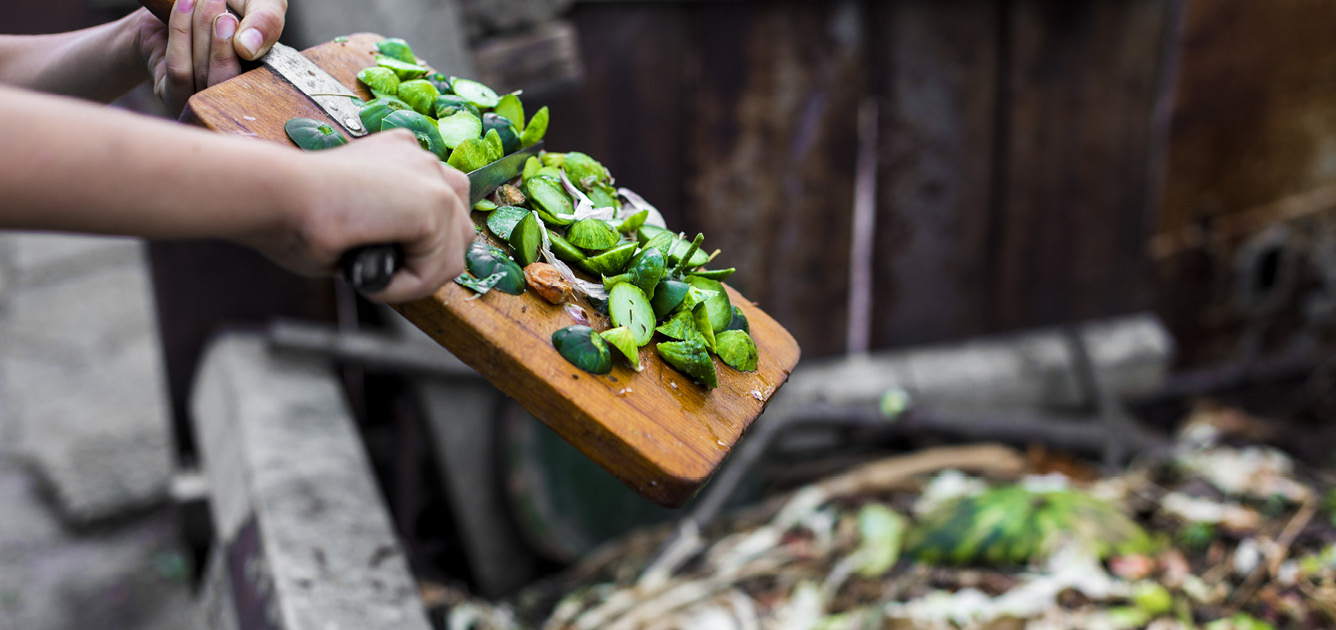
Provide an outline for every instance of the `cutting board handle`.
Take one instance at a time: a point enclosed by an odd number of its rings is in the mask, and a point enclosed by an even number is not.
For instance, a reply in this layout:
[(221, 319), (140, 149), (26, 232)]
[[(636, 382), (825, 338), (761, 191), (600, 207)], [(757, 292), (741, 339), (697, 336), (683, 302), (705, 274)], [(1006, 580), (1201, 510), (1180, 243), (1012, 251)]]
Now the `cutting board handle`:
[(169, 21), (170, 12), (174, 5), (174, 0), (139, 0), (139, 3), (146, 8), (155, 16), (165, 23)]

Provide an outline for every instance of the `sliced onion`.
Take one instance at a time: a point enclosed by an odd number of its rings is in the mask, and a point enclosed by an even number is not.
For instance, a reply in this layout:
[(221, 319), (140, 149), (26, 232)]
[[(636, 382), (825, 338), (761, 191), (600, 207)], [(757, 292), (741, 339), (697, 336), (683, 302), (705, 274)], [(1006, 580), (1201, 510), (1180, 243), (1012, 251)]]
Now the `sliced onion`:
[(635, 210), (632, 213), (644, 210), (648, 211), (648, 216), (645, 223), (657, 227), (666, 229), (666, 223), (661, 214), (656, 207), (650, 204), (637, 194), (629, 189), (624, 187), (617, 189), (617, 193), (627, 200), (628, 204)]
[(578, 201), (574, 213), (575, 220), (580, 220), (586, 218), (595, 218), (607, 220), (613, 219), (616, 211), (614, 207), (594, 208), (593, 203), (585, 193), (571, 183), (564, 169), (558, 169), (561, 176), (562, 182), (568, 192)]
[(538, 218), (542, 241), (541, 254), (546, 261), (558, 270), (561, 275), (570, 283), (574, 289), (589, 297), (604, 300), (608, 299), (608, 293), (602, 285), (585, 281), (577, 277), (566, 263), (555, 256), (552, 252), (546, 226), (541, 218)]

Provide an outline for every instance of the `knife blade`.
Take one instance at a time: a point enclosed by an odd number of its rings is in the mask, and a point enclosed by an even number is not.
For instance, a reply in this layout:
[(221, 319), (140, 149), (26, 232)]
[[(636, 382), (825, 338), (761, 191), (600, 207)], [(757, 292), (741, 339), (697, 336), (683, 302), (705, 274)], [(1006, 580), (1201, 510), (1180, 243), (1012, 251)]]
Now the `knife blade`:
[[(344, 280), (359, 291), (365, 293), (374, 293), (388, 286), (394, 274), (402, 267), (404, 254), (401, 246), (397, 244), (380, 244), (357, 248), (345, 254), (341, 262)], [(470, 191), (468, 203), (470, 210), (479, 201), (496, 190), (499, 186), (519, 176), (528, 158), (537, 155), (542, 151), (544, 143), (540, 141), (469, 173)]]
[[(367, 131), (362, 124), (359, 115), (360, 109), (354, 99), (358, 96), (295, 49), (280, 43), (275, 43), (259, 61), (291, 84), (352, 136), (357, 137), (365, 135)], [(141, 4), (164, 23), (168, 23), (170, 13), (174, 4), (173, 0), (139, 0)]]

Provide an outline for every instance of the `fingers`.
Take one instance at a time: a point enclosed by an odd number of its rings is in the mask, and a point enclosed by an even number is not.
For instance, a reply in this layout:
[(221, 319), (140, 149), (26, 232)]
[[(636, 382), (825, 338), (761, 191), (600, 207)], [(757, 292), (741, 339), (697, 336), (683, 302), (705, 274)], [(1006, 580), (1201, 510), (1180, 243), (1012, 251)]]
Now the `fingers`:
[(213, 19), (212, 36), (209, 58), (207, 65), (208, 76), (205, 86), (212, 86), (237, 76), (241, 72), (240, 61), (235, 52), (233, 45), (233, 39), (238, 28), (238, 21), (235, 16), (225, 11)]
[(216, 18), (226, 10), (226, 0), (195, 0), (196, 4), (192, 18), (191, 42), (192, 48), (192, 64), (195, 77), (194, 82), (196, 90), (202, 90), (209, 86), (209, 67), (211, 59), (211, 50), (215, 34), (214, 23)]
[(244, 16), (240, 23), (234, 42), (235, 52), (244, 59), (254, 60), (266, 53), (273, 44), (278, 41), (285, 24), (285, 16), (288, 4), (287, 0), (232, 0), (233, 5), (241, 4), (240, 13)]
[(161, 87), (158, 94), (175, 115), (184, 109), (185, 101), (196, 91), (192, 52), (192, 23), (196, 0), (177, 0), (173, 8), (168, 24), (168, 34), (164, 73), (158, 82)]

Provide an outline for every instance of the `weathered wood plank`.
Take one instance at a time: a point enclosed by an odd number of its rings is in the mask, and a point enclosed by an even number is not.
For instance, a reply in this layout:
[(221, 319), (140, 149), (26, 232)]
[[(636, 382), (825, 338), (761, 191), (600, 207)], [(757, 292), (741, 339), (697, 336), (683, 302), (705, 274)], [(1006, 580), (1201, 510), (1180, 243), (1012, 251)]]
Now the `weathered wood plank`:
[(723, 249), (723, 264), (739, 268), (730, 282), (740, 287), (793, 333), (810, 356), (843, 351), (848, 279), (848, 247), (852, 205), (857, 109), (864, 87), (862, 32), (857, 3), (782, 2), (697, 6), (692, 13), (692, 36), (684, 91), (687, 194), (683, 227), (705, 232), (707, 249)]
[(1017, 0), (1008, 9), (1004, 58), (1004, 150), (999, 166), (1003, 177), (994, 258), (997, 272), (993, 302), (999, 328), (1006, 328), (1096, 317), (1139, 309), (1146, 304), (1148, 283), (1144, 248), (1151, 226), (1145, 196), (1151, 118), (1158, 87), (1158, 70), (1166, 35), (1166, 0), (1092, 0), (1084, 2)]
[(870, 54), (880, 112), (874, 296), (872, 338), (874, 347), (927, 343), (980, 334), (990, 328), (987, 283), (991, 276), (988, 248), (994, 180), (998, 93), (1000, 2), (949, 3), (919, 0), (878, 4), (869, 26), (881, 35), (872, 39)]

